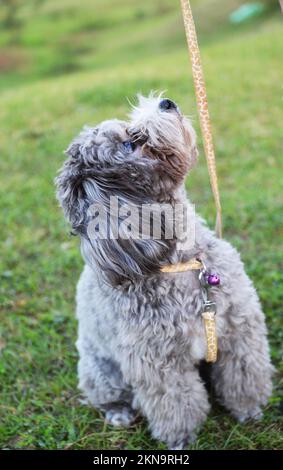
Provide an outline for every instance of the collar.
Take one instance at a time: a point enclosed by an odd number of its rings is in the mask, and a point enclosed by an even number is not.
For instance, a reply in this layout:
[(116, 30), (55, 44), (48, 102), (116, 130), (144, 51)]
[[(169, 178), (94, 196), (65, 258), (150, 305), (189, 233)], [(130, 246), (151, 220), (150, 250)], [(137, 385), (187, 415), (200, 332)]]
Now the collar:
[(189, 260), (185, 262), (181, 262), (174, 264), (170, 265), (166, 265), (161, 268), (160, 271), (164, 273), (174, 273), (185, 272), (191, 270), (200, 270), (204, 269), (204, 265), (202, 261), (198, 257), (194, 257)]

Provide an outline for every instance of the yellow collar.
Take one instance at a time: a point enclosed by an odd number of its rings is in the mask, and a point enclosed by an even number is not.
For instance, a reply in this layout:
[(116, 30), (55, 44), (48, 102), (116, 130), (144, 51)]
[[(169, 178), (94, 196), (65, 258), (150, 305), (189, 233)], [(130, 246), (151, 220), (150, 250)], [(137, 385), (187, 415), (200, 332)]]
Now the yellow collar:
[[(205, 332), (206, 336), (207, 347), (206, 362), (216, 362), (217, 358), (217, 343), (216, 324), (215, 319), (216, 313), (213, 309), (209, 312), (204, 309), (202, 313), (202, 317), (204, 321)], [(164, 273), (176, 273), (185, 272), (191, 270), (205, 270), (205, 267), (202, 261), (199, 258), (195, 257), (185, 262), (180, 262), (172, 265), (168, 265), (161, 267), (160, 271)], [(200, 287), (203, 289), (203, 286)]]
[(183, 272), (191, 270), (200, 270), (204, 268), (204, 266), (202, 262), (199, 258), (195, 257), (186, 262), (181, 262), (171, 265), (167, 265), (162, 267), (160, 271), (166, 273), (174, 273)]

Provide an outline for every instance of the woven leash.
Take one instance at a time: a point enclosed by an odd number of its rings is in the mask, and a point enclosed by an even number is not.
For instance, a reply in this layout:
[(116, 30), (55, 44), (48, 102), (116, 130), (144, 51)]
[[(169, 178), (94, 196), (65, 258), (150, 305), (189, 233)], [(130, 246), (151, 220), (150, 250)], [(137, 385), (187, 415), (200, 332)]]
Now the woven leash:
[(215, 157), (209, 113), (208, 108), (207, 97), (204, 76), (202, 68), (200, 54), (194, 21), (189, 0), (181, 0), (182, 9), (186, 35), (191, 62), (197, 103), (200, 122), (203, 138), (205, 152), (213, 195), (216, 207), (216, 223), (215, 230), (218, 237), (222, 238), (222, 221), (220, 196), (218, 186)]

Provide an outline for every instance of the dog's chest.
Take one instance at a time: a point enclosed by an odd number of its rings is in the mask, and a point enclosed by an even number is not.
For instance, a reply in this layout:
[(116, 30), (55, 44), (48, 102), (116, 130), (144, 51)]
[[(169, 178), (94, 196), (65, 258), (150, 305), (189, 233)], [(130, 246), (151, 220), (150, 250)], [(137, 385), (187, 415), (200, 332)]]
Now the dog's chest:
[(146, 293), (136, 293), (121, 300), (125, 307), (130, 307), (130, 311), (125, 308), (121, 308), (125, 313), (124, 319), (127, 325), (126, 328), (131, 331), (131, 337), (135, 333), (142, 343), (147, 342), (150, 346), (154, 345), (155, 352), (159, 349), (162, 356), (175, 356), (186, 357), (195, 363), (205, 358), (207, 351), (207, 345), (205, 328), (202, 316), (203, 302), (198, 280), (192, 273), (186, 273), (183, 275), (162, 281), (150, 286), (146, 286)]
[(185, 319), (182, 326), (183, 330), (183, 337), (182, 339), (187, 347), (191, 359), (195, 362), (205, 359), (207, 351), (207, 344), (204, 326), (202, 317), (199, 315), (197, 315), (193, 318)]

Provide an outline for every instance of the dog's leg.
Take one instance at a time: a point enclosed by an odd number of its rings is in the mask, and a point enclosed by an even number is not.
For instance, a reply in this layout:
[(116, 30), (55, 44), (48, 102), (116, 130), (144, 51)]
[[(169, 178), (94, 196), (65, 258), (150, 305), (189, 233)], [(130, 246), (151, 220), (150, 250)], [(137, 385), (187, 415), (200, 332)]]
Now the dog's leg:
[(234, 305), (228, 314), (227, 318), (229, 327), (223, 338), (219, 338), (219, 355), (218, 360), (213, 366), (212, 377), (217, 394), (221, 397), (225, 407), (241, 422), (251, 418), (260, 419), (262, 415), (261, 406), (266, 405), (268, 398), (271, 394), (272, 388), (271, 378), (273, 370), (270, 361), (266, 327), (263, 314), (255, 292), (251, 287), (246, 303), (240, 302), (241, 305)]
[(118, 364), (112, 359), (103, 357), (94, 349), (80, 340), (77, 344), (79, 349), (80, 357), (78, 366), (79, 384), (79, 388), (83, 393), (89, 403), (101, 411), (105, 412), (105, 417), (107, 422), (115, 426), (129, 426), (135, 417), (135, 413), (131, 406), (132, 396), (130, 388), (125, 384)]
[(158, 370), (150, 364), (142, 364), (139, 360), (135, 364), (137, 373), (140, 378), (132, 377), (135, 383), (133, 393), (134, 391), (135, 406), (139, 408), (148, 421), (153, 437), (166, 443), (169, 449), (183, 449), (189, 442), (193, 442), (195, 438), (195, 433), (206, 418), (210, 407), (208, 401), (206, 390), (200, 378), (197, 370), (193, 369), (189, 371), (183, 372), (172, 369)]

